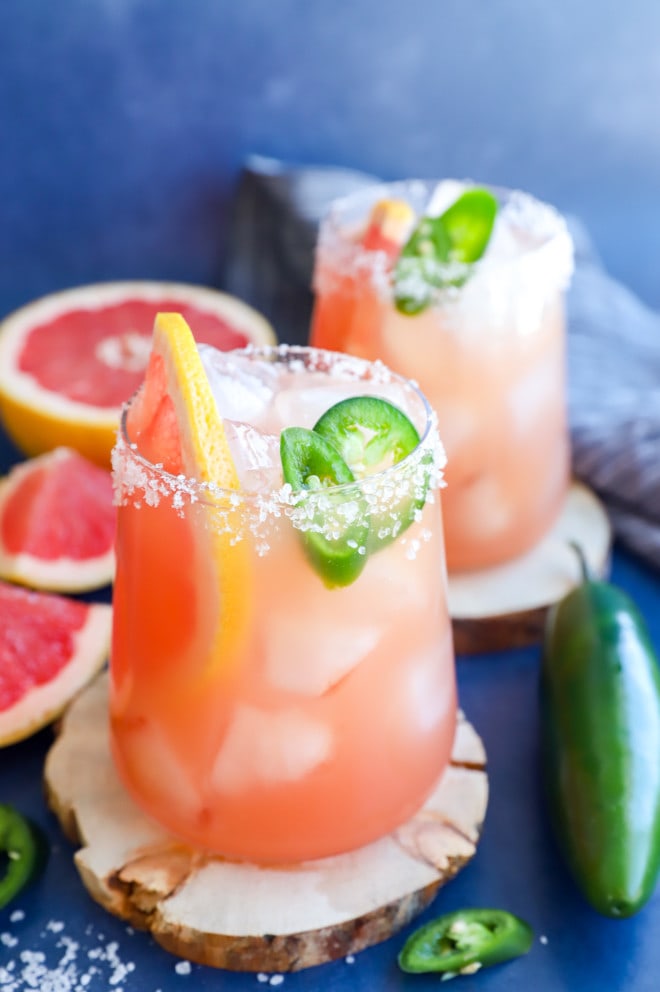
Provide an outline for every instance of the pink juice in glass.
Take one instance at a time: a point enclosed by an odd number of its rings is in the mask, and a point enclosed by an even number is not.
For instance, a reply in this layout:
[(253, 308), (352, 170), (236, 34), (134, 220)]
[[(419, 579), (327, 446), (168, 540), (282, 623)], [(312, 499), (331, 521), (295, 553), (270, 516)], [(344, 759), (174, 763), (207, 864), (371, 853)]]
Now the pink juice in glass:
[[(380, 365), (309, 349), (284, 348), (225, 354), (200, 345), (200, 352), (222, 416), (241, 484), (239, 492), (209, 488), (167, 471), (140, 452), (141, 438), (130, 434), (130, 408), (113, 458), (119, 522), (111, 681), (112, 748), (119, 773), (136, 802), (175, 836), (228, 857), (263, 863), (295, 862), (351, 850), (393, 830), (417, 810), (438, 781), (450, 757), (456, 723), (456, 689), (451, 627), (448, 613), (439, 487), (445, 458), (431, 410), (419, 390)], [(418, 431), (419, 443), (397, 463), (386, 453), (377, 464), (355, 466), (356, 482), (298, 491), (283, 482), (280, 434), (289, 426), (309, 429), (343, 398), (377, 396), (402, 409)], [(225, 596), (238, 594), (239, 615), (220, 657), (212, 634)], [(326, 570), (335, 550), (351, 554), (348, 581)], [(215, 557), (221, 556), (220, 583), (213, 582)]]
[(310, 343), (382, 362), (418, 383), (436, 411), (448, 459), (443, 505), (448, 571), (482, 569), (513, 558), (532, 548), (554, 524), (568, 492), (570, 455), (566, 403), (564, 292), (572, 272), (572, 243), (563, 219), (550, 207), (522, 193), (494, 190), (498, 208), (492, 233), (483, 256), (454, 277), (454, 270), (447, 264), (447, 278), (418, 313), (402, 313), (395, 303), (393, 286), (400, 254), (422, 217), (438, 217), (472, 186), (447, 181), (439, 184), (413, 181), (371, 188), (335, 202), (321, 226), (315, 268), (316, 299)]

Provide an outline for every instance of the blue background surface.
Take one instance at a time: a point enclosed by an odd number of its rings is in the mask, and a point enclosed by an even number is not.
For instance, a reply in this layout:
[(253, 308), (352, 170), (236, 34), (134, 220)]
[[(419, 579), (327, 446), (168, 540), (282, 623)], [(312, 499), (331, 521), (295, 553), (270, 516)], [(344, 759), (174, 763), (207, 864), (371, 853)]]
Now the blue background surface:
[(658, 217), (660, 213), (660, 6), (656, 0), (440, 0), (407, 0), (406, 4), (376, 0), (240, 0), (2, 0), (0, 7), (0, 118), (4, 143), (0, 159), (0, 313), (51, 290), (94, 280), (143, 276), (221, 284), (227, 223), (238, 171), (247, 154), (258, 153), (306, 164), (326, 163), (363, 169), (385, 177), (451, 175), (523, 188), (583, 217), (609, 269), (653, 305), (660, 305)]
[[(256, 152), (304, 164), (346, 165), (393, 178), (409, 175), (451, 175), (524, 188), (583, 218), (609, 270), (653, 306), (660, 305), (658, 217), (660, 213), (660, 6), (656, 0), (584, 0), (408, 0), (405, 6), (374, 0), (271, 0), (0, 0), (0, 314), (51, 290), (103, 279), (150, 277), (221, 285), (232, 194), (245, 155)], [(614, 922), (601, 919), (584, 904), (567, 877), (549, 835), (537, 782), (537, 648), (458, 661), (461, 703), (487, 745), (492, 796), (478, 855), (421, 919), (462, 905), (501, 905), (526, 917), (541, 937), (525, 959), (460, 981), (461, 990), (556, 992), (657, 992), (660, 969), (660, 892), (635, 919)], [(175, 959), (101, 910), (86, 896), (72, 864), (72, 851), (43, 803), (40, 780), (50, 730), (1, 753), (0, 800), (14, 803), (39, 821), (54, 845), (46, 873), (14, 906), (0, 912), (0, 989), (12, 987), (2, 968), (28, 951), (45, 951), (50, 964), (63, 955), (49, 921), (65, 922), (64, 934), (78, 943), (77, 965), (81, 973), (98, 961), (90, 992), (115, 988), (133, 992), (269, 988), (255, 978), (193, 967), (190, 977), (175, 972)], [(394, 961), (404, 935), (344, 962), (285, 977), (288, 992), (358, 992), (438, 989), (438, 979), (402, 976)], [(613, 576), (638, 599), (660, 650), (660, 577), (617, 551)], [(116, 940), (120, 959), (136, 966), (126, 979), (112, 985), (113, 965), (86, 955)], [(3, 441), (0, 456), (4, 470), (16, 455)], [(17, 906), (25, 919), (10, 919)]]

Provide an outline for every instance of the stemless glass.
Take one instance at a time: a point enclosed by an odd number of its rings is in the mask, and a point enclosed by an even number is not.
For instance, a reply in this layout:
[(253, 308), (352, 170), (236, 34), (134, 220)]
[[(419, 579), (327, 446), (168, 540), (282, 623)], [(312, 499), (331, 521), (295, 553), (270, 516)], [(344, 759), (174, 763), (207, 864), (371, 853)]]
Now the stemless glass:
[[(270, 365), (283, 377), (258, 427), (270, 441), (292, 417), (296, 426), (312, 427), (320, 402), (330, 406), (340, 394), (397, 396), (418, 430), (421, 443), (401, 461), (355, 483), (298, 493), (257, 470), (250, 491), (225, 491), (169, 474), (144, 459), (128, 432), (126, 412), (113, 458), (118, 524), (110, 705), (112, 751), (120, 776), (138, 806), (183, 840), (231, 858), (261, 863), (293, 862), (348, 851), (386, 834), (410, 817), (433, 789), (448, 762), (455, 732), (456, 708), (455, 666), (448, 608), (439, 487), (445, 458), (431, 409), (418, 389), (380, 365), (312, 349), (279, 347), (237, 353), (256, 366)], [(345, 549), (348, 533), (363, 534), (361, 571), (349, 585), (331, 588), (313, 565), (308, 546), (318, 538)]]
[(564, 293), (572, 273), (572, 243), (564, 221), (554, 209), (521, 192), (492, 189), (499, 202), (499, 213), (490, 247), (464, 283), (436, 290), (429, 307), (412, 317), (398, 311), (392, 298), (392, 258), (381, 248), (366, 249), (361, 240), (374, 205), (384, 200), (404, 200), (422, 217), (438, 184), (421, 180), (375, 186), (335, 202), (322, 222), (317, 249), (314, 284), (316, 296), (310, 343), (381, 361), (417, 382), (437, 412), (448, 459), (447, 488), (442, 497), (448, 571), (481, 569), (516, 557), (531, 548), (551, 527), (564, 502), (568, 488), (570, 455), (566, 408)]

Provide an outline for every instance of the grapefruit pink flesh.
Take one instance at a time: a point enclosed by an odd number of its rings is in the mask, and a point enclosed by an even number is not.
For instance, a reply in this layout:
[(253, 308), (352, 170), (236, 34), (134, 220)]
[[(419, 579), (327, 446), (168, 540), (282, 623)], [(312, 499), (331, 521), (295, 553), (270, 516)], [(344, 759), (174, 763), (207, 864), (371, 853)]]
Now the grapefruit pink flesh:
[(143, 380), (156, 312), (179, 310), (193, 328), (196, 340), (227, 350), (243, 347), (251, 342), (248, 334), (232, 326), (226, 318), (165, 297), (157, 303), (134, 299), (96, 309), (80, 309), (62, 313), (35, 325), (27, 334), (19, 361), (19, 369), (35, 378), (43, 388), (67, 397), (71, 400), (99, 407), (117, 408), (135, 392)]
[(26, 737), (56, 717), (80, 688), (100, 669), (107, 656), (110, 635), (111, 609), (108, 605), (86, 603), (55, 594), (31, 591), (0, 581), (0, 731), (0, 747)]
[(150, 350), (153, 322), (157, 312), (169, 309), (186, 314), (198, 340), (226, 350), (247, 344), (275, 344), (275, 333), (265, 317), (235, 297), (207, 287), (154, 281), (132, 281), (92, 284), (49, 295), (20, 308), (0, 322), (0, 414), (6, 432), (17, 447), (30, 457), (60, 446), (71, 447), (102, 466), (109, 467), (111, 450), (115, 441), (121, 405), (131, 397), (143, 379)]
[(113, 505), (112, 482), (110, 473), (85, 459), (75, 451), (59, 447), (54, 451), (19, 464), (0, 483), (0, 577), (38, 588), (62, 591), (80, 591), (107, 585), (112, 579), (114, 568), (114, 544), (116, 525), (116, 511)]
[(222, 421), (192, 332), (179, 313), (159, 313), (155, 322), (153, 345), (143, 389), (129, 410), (127, 421), (129, 436), (136, 441), (141, 453), (173, 474), (183, 473), (199, 482), (212, 483), (227, 490), (238, 490), (239, 482)]

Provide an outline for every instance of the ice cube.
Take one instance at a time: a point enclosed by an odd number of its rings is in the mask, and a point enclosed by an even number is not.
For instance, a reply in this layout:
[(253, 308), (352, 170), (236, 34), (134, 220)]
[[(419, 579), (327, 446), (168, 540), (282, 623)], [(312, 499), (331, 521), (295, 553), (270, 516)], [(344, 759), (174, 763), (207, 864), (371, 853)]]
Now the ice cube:
[(493, 538), (502, 533), (511, 526), (514, 507), (499, 479), (484, 473), (467, 486), (454, 491), (457, 501), (456, 508), (460, 519), (456, 526), (469, 529), (473, 537), (481, 539)]
[(522, 435), (539, 431), (539, 426), (547, 417), (547, 413), (561, 402), (562, 380), (555, 364), (547, 360), (545, 356), (510, 388), (508, 398), (516, 432)]
[(401, 560), (402, 551), (391, 546), (370, 557), (366, 567), (369, 571), (369, 591), (362, 601), (358, 600), (356, 606), (364, 620), (378, 625), (383, 632), (387, 632), (392, 617), (413, 612), (422, 615), (433, 608), (435, 589), (425, 568), (420, 568), (414, 563)]
[[(272, 685), (279, 689), (308, 696), (320, 696), (332, 688), (355, 668), (376, 646), (380, 638), (379, 627), (352, 623), (341, 623), (333, 627), (326, 623), (321, 627), (313, 620), (303, 614), (274, 616), (269, 634), (268, 651), (266, 663), (266, 677)], [(319, 636), (320, 629), (324, 632)]]
[[(417, 418), (411, 413), (411, 392), (410, 387), (405, 386), (400, 383), (395, 381), (389, 382), (375, 382), (367, 381), (363, 383), (362, 395), (373, 395), (386, 400), (400, 409), (414, 422)], [(417, 423), (418, 429), (421, 425)]]
[(416, 658), (410, 660), (406, 668), (407, 683), (401, 697), (401, 710), (405, 713), (405, 704), (410, 705), (410, 712), (415, 715), (416, 725), (421, 732), (432, 731), (446, 718), (448, 709), (454, 702), (453, 694), (447, 691), (447, 670), (453, 656), (453, 651), (450, 627), (441, 643), (422, 653)]
[(158, 802), (164, 795), (169, 798), (176, 796), (176, 804), (182, 815), (197, 817), (201, 807), (201, 799), (191, 779), (189, 771), (182, 762), (164, 731), (155, 724), (146, 720), (131, 729), (130, 742), (127, 740), (123, 759), (127, 766), (129, 775), (141, 793), (150, 801)]
[(276, 389), (278, 376), (276, 367), (272, 364), (255, 362), (245, 356), (219, 351), (211, 346), (200, 343), (198, 349), (221, 417), (238, 421), (257, 422), (266, 412), (271, 403)]
[(443, 403), (438, 414), (438, 426), (441, 438), (449, 457), (453, 456), (463, 447), (479, 436), (480, 426), (480, 420), (475, 410), (466, 405)]
[(286, 426), (296, 426), (311, 429), (323, 413), (340, 401), (351, 395), (356, 395), (350, 388), (354, 383), (343, 386), (331, 385), (324, 385), (320, 382), (312, 388), (294, 389), (286, 389), (277, 394), (275, 401), (275, 409), (282, 424)]
[(244, 705), (237, 708), (213, 768), (211, 779), (215, 788), (225, 793), (235, 793), (250, 789), (257, 785), (269, 785), (296, 781), (304, 777), (329, 758), (332, 750), (332, 737), (330, 729), (325, 723), (308, 715), (295, 707), (274, 711), (266, 711), (250, 705)]
[(280, 453), (280, 440), (278, 435), (264, 433), (246, 423), (226, 419), (224, 425), (230, 448), (241, 486), (244, 491), (252, 493), (267, 493), (279, 488), (283, 483)]
[(397, 406), (405, 412), (409, 403), (410, 392), (397, 382), (385, 382), (368, 380), (351, 380), (341, 384), (324, 385), (320, 383), (313, 388), (284, 390), (275, 397), (275, 409), (283, 425), (311, 428), (325, 412), (337, 403), (347, 398), (367, 395), (380, 397)]
[(437, 217), (444, 213), (469, 187), (467, 183), (450, 179), (439, 181), (430, 197), (425, 213), (427, 217)]
[(510, 223), (505, 214), (499, 211), (496, 217), (491, 236), (483, 257), (488, 260), (504, 261), (517, 258), (526, 250), (525, 246), (512, 228)]

